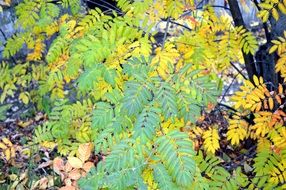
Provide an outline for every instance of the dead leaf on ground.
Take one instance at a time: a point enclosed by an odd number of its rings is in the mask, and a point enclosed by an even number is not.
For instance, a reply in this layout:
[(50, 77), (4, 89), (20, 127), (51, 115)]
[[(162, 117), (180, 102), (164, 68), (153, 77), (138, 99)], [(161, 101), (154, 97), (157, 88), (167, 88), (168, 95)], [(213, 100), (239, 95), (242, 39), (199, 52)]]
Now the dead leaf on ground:
[(79, 169), (74, 169), (69, 173), (68, 177), (73, 180), (77, 180), (81, 177), (81, 173)]
[(72, 186), (72, 180), (68, 178), (67, 177), (64, 181), (65, 185), (68, 186)]
[(85, 164), (84, 162), (83, 169), (85, 172), (89, 172), (89, 171), (93, 166), (94, 168), (94, 163), (92, 162), (86, 162)]
[(49, 161), (39, 164), (37, 168), (38, 169), (44, 168), (52, 165), (53, 163), (53, 161), (49, 160)]
[(65, 186), (63, 187), (62, 187), (58, 190), (75, 190), (77, 189), (73, 186)]
[(66, 172), (70, 172), (73, 168), (69, 162), (67, 162), (64, 168), (65, 173)]
[(57, 157), (53, 160), (53, 169), (56, 173), (60, 175), (62, 170), (66, 169), (64, 167), (64, 162), (61, 158)]
[(78, 169), (83, 167), (83, 161), (80, 159), (76, 157), (68, 157), (68, 163), (74, 168), (78, 168)]
[(79, 145), (78, 152), (78, 157), (84, 162), (88, 160), (91, 154), (93, 145), (91, 144), (93, 143), (87, 143)]

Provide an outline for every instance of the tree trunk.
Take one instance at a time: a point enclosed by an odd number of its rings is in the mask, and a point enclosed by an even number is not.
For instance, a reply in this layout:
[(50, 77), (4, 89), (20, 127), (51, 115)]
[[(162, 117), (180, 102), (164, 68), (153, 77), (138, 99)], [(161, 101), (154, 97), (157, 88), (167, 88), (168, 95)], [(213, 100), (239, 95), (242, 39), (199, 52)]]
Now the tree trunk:
[[(269, 50), (273, 44), (272, 45), (271, 40), (275, 39), (276, 37), (284, 35), (283, 34), (283, 32), (286, 27), (285, 26), (286, 16), (280, 13), (280, 19), (277, 21), (270, 17), (271, 32), (269, 31), (268, 24), (263, 22), (263, 26), (267, 42), (264, 45), (260, 46), (260, 47), (255, 56), (258, 72), (259, 76), (263, 76), (264, 80), (273, 84), (272, 87), (278, 87), (278, 83), (282, 81), (279, 80), (279, 76), (275, 71), (275, 65), (278, 58), (277, 54), (275, 53), (269, 54)], [(258, 10), (262, 10), (261, 9), (258, 5), (258, 1), (254, 0), (255, 5)]]
[[(230, 11), (234, 21), (235, 26), (242, 26), (245, 28), (246, 28), (245, 25), (237, 0), (229, 0), (228, 3), (229, 3)], [(244, 58), (245, 64), (249, 79), (252, 81), (253, 77), (253, 75), (257, 75), (258, 74), (256, 69), (254, 60), (253, 56), (249, 53), (247, 54), (242, 51), (243, 52), (243, 56)]]

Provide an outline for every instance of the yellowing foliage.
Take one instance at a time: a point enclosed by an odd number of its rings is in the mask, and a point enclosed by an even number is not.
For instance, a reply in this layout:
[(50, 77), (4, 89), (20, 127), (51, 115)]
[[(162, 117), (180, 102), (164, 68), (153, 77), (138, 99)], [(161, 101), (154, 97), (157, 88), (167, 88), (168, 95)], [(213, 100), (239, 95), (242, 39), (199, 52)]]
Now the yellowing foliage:
[[(45, 148), (54, 149), (65, 158), (56, 157), (53, 161), (53, 169), (65, 185), (59, 190), (74, 189), (218, 189), (265, 189), (285, 188), (286, 173), (285, 84), (278, 84), (277, 89), (269, 88), (269, 83), (265, 83), (262, 77), (254, 76), (252, 80), (246, 80), (229, 102), (233, 109), (226, 105), (233, 113), (223, 110), (217, 102), (223, 88), (222, 82), (225, 76), (232, 75), (233, 63), (243, 62), (243, 55), (254, 56), (259, 46), (255, 36), (242, 26), (233, 26), (233, 19), (227, 14), (218, 15), (212, 6), (198, 7), (193, 0), (150, 0), (138, 1), (116, 0), (117, 6), (113, 13), (97, 9), (84, 11), (80, 0), (64, 0), (57, 3), (40, 0), (25, 0), (16, 6), (17, 25), (21, 30), (6, 41), (3, 56), (6, 60), (17, 54), (24, 46), (28, 49), (22, 64), (19, 60), (14, 63), (2, 62), (0, 66), (0, 100), (1, 104), (15, 97), (25, 106), (31, 105), (35, 111), (45, 112), (48, 116), (36, 126), (33, 138), (34, 144)], [(266, 0), (260, 3), (259, 17), (266, 23), (270, 16), (278, 21), (280, 12), (286, 14), (285, 1)], [(286, 78), (285, 53), (286, 32), (283, 36), (273, 40), (269, 53), (277, 52), (280, 57), (276, 65), (276, 71)], [(3, 138), (0, 143), (1, 157), (8, 164), (16, 157), (15, 146), (8, 138)], [(35, 188), (49, 188), (48, 182), (42, 182)], [(161, 40), (156, 34), (159, 29), (163, 35)]]
[[(239, 141), (248, 138), (250, 138), (258, 141), (257, 148), (257, 156), (254, 158), (255, 164), (254, 164), (256, 176), (265, 175), (269, 177), (262, 179), (256, 179), (252, 182), (262, 187), (263, 186), (275, 186), (285, 182), (285, 166), (286, 160), (285, 156), (286, 144), (284, 139), (285, 133), (285, 115), (283, 102), (285, 95), (283, 84), (279, 84), (277, 88), (273, 91), (269, 91), (261, 78), (254, 76), (253, 80), (254, 84), (251, 84), (250, 81), (246, 81), (244, 86), (240, 87), (243, 92), (237, 92), (233, 98), (236, 108), (241, 108), (242, 112), (242, 116), (235, 116), (229, 120), (230, 126), (227, 135), (227, 139), (231, 141), (232, 144), (239, 145)], [(253, 117), (252, 120), (247, 113), (251, 113)]]
[(203, 145), (207, 152), (209, 152), (213, 154), (218, 150), (220, 146), (219, 145), (219, 139), (220, 139), (218, 134), (218, 130), (216, 128), (212, 128), (212, 129), (207, 130), (203, 132), (203, 137), (204, 141)]
[(8, 138), (4, 137), (5, 138), (2, 138), (0, 142), (1, 158), (8, 162), (12, 159), (15, 158), (16, 154), (16, 151), (14, 146), (10, 140)]
[(269, 49), (269, 53), (272, 53), (277, 52), (279, 58), (275, 66), (275, 70), (276, 72), (281, 74), (281, 77), (283, 77), (285, 82), (285, 75), (286, 77), (285, 68), (286, 68), (285, 64), (286, 56), (285, 58), (286, 43), (286, 39), (285, 41), (286, 36), (286, 32), (284, 30), (284, 37), (280, 36), (276, 39), (271, 41), (273, 44), (273, 46)]
[(229, 120), (229, 127), (227, 133), (227, 139), (230, 140), (232, 145), (239, 145), (240, 141), (245, 139), (248, 137), (249, 123), (247, 122), (242, 118), (239, 116), (235, 115), (230, 119)]

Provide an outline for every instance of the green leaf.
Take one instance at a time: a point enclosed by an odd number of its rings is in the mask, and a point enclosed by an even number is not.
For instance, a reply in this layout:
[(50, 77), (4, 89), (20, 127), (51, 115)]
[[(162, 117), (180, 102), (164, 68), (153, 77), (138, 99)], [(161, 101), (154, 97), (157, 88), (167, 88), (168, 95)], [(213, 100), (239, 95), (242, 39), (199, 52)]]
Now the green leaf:
[(112, 120), (114, 116), (114, 111), (111, 105), (105, 102), (100, 102), (96, 104), (96, 108), (93, 112), (92, 123), (93, 121), (93, 127), (96, 128), (102, 129), (107, 127), (107, 126)]
[(175, 184), (172, 179), (172, 177), (171, 177), (166, 169), (163, 164), (155, 164), (157, 165), (153, 166), (153, 173), (155, 181), (158, 183), (160, 190), (170, 190), (179, 189)]
[(177, 99), (176, 95), (175, 90), (171, 85), (165, 82), (161, 82), (160, 85), (159, 89), (156, 93), (156, 98), (159, 102), (163, 112), (165, 118), (167, 119), (171, 117), (176, 117), (178, 114), (178, 110)]
[(195, 153), (192, 146), (192, 142), (186, 133), (180, 132), (175, 130), (168, 133), (168, 134), (157, 139), (156, 143), (157, 147), (157, 150), (162, 161), (164, 166), (165, 166), (169, 173), (179, 186), (187, 187), (191, 185), (193, 181), (195, 172), (196, 171), (196, 167), (195, 163), (193, 159)]
[(145, 104), (146, 105), (151, 100), (152, 96), (151, 92), (142, 84), (138, 82), (134, 81), (128, 81), (125, 85), (124, 95), (125, 95), (123, 99), (123, 104), (122, 109), (127, 112), (128, 115), (135, 115), (142, 111)]
[(117, 74), (115, 70), (116, 69), (106, 69), (103, 73), (104, 80), (110, 84), (114, 87), (115, 87), (116, 82)]
[(9, 108), (13, 105), (11, 104), (7, 104), (5, 105), (0, 105), (0, 121), (4, 121), (6, 118), (6, 113), (8, 109), (11, 109)]
[(135, 124), (135, 131), (134, 136), (135, 138), (139, 137), (141, 138), (141, 142), (145, 143), (153, 139), (153, 137), (155, 134), (156, 128), (158, 128), (160, 120), (159, 114), (161, 110), (153, 107), (145, 107), (142, 112), (137, 118)]
[(98, 78), (102, 76), (102, 72), (103, 68), (102, 65), (98, 64), (96, 64), (91, 68), (87, 69), (84, 73), (82, 73), (77, 82), (78, 82), (78, 86), (80, 91), (85, 93), (93, 89), (94, 82), (96, 82)]

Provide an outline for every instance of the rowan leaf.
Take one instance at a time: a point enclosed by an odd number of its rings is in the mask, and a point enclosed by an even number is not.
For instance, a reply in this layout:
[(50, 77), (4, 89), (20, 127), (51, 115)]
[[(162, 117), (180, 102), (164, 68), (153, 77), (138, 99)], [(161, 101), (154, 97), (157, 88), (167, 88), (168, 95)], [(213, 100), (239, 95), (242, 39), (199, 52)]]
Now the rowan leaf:
[(73, 168), (77, 168), (78, 169), (83, 167), (83, 161), (80, 159), (76, 157), (68, 157), (68, 162)]
[(53, 169), (56, 173), (60, 175), (61, 173), (62, 170), (63, 172), (64, 168), (64, 162), (62, 158), (56, 157), (53, 161)]
[(78, 158), (81, 159), (82, 162), (84, 162), (88, 160), (90, 158), (92, 150), (93, 145), (90, 143), (87, 143), (79, 145), (78, 152)]

